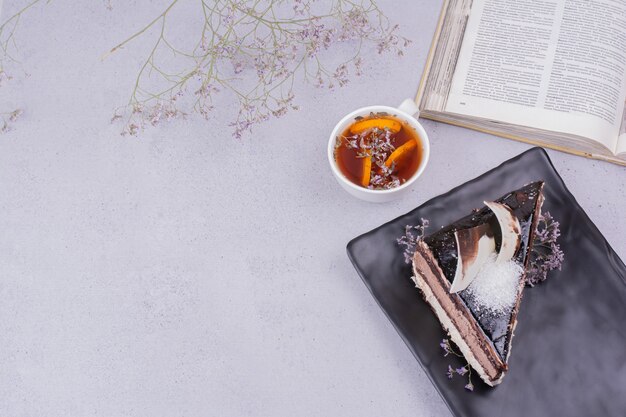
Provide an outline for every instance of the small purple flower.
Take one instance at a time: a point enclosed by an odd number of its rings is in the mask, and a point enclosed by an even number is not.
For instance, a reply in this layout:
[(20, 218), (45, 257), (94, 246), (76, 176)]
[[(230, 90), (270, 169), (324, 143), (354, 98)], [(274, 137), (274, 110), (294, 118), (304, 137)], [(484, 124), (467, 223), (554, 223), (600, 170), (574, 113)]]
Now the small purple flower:
[(468, 366), (464, 366), (466, 367), (458, 368), (454, 371), (459, 375), (463, 376), (464, 375), (468, 372), (467, 367)]
[(447, 341), (446, 339), (442, 339), (442, 341), (440, 343), (440, 347), (444, 350), (445, 354), (444, 356), (447, 356), (449, 353)]
[(21, 109), (17, 109), (12, 112), (11, 112), (9, 116), (9, 120), (10, 122), (14, 122), (23, 114), (23, 110)]
[(455, 372), (453, 368), (449, 365), (448, 364), (448, 369), (446, 374), (448, 378), (448, 379), (452, 379), (454, 375)]
[[(418, 242), (424, 237), (427, 226), (428, 228), (429, 222), (427, 219), (421, 218), (420, 221), (421, 224), (415, 226), (411, 225), (405, 225), (405, 234), (396, 240), (399, 245), (405, 247), (403, 255), (405, 259), (405, 263), (410, 264), (412, 261), (413, 256)], [(447, 341), (445, 338), (442, 343)]]
[[(456, 374), (463, 376), (467, 375), (468, 382), (465, 386), (465, 389), (472, 392), (474, 387), (471, 381), (470, 365), (466, 361), (466, 365), (462, 367), (454, 369), (450, 364), (448, 367), (446, 373), (447, 378), (451, 380), (454, 376)], [(444, 357), (451, 353), (460, 358), (464, 358), (462, 355), (455, 352), (450, 345), (450, 340), (446, 338), (442, 339), (439, 345), (444, 351)]]
[(550, 271), (556, 269), (560, 270), (564, 259), (564, 254), (557, 242), (561, 234), (559, 222), (555, 221), (549, 212), (545, 212), (540, 216), (536, 232), (529, 264), (529, 270), (526, 277), (526, 283), (531, 287), (545, 280)]

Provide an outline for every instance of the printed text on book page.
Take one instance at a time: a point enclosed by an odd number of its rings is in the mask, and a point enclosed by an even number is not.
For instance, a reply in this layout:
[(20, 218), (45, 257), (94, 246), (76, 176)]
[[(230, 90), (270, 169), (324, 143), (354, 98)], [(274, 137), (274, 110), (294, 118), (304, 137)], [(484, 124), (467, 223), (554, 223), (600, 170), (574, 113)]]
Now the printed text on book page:
[(612, 152), (616, 152), (618, 135), (622, 119), (623, 104), (626, 98), (626, 0), (474, 0), (445, 111), (586, 137), (601, 143)]

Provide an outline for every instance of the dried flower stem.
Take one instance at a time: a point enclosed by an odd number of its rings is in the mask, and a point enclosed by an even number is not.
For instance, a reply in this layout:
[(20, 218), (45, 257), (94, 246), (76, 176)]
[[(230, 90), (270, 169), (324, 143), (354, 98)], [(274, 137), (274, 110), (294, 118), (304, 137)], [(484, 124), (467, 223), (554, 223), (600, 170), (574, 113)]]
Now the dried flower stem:
[[(5, 81), (10, 81), (13, 77), (7, 73), (7, 63), (19, 63), (18, 59), (13, 55), (12, 50), (18, 49), (15, 39), (15, 35), (22, 17), (24, 13), (43, 0), (33, 0), (27, 4), (5, 20), (0, 21), (0, 88)], [(0, 133), (5, 133), (11, 130), (13, 124), (23, 113), (22, 109), (19, 108), (11, 110), (0, 110)]]
[[(127, 115), (124, 133), (135, 134), (147, 124), (157, 124), (160, 120), (183, 116), (192, 110), (207, 118), (213, 107), (214, 96), (221, 91), (227, 91), (234, 95), (240, 106), (236, 121), (232, 123), (235, 137), (239, 137), (254, 125), (270, 118), (283, 116), (288, 110), (295, 109), (293, 87), (299, 76), (320, 86), (332, 87), (348, 83), (349, 67), (351, 63), (358, 75), (362, 69), (361, 46), (365, 41), (377, 44), (379, 53), (390, 51), (401, 55), (409, 41), (396, 35), (397, 26), (391, 26), (373, 0), (358, 2), (347, 0), (333, 0), (326, 12), (314, 13), (328, 5), (311, 0), (297, 0), (290, 2), (283, 0), (197, 0), (197, 6), (204, 19), (193, 41), (186, 40), (185, 47), (176, 46), (177, 42), (170, 38), (168, 19), (179, 0), (174, 0), (145, 26), (109, 51), (108, 56), (141, 37), (149, 36), (152, 28), (157, 32), (156, 39), (139, 71), (127, 106), (119, 108), (114, 119)], [(357, 40), (356, 52), (332, 69), (322, 61), (322, 52), (330, 48), (333, 43)], [(175, 55), (176, 62), (162, 63), (163, 53)], [(239, 75), (246, 70), (255, 72), (254, 82)], [(184, 70), (174, 71), (168, 68), (175, 66)]]
[(561, 234), (559, 222), (554, 219), (549, 212), (541, 213), (538, 223), (532, 252), (530, 255), (529, 269), (526, 278), (526, 284), (531, 287), (546, 280), (549, 272), (556, 269), (561, 269), (564, 258), (564, 254), (559, 245), (558, 240)]
[(446, 373), (448, 379), (452, 379), (456, 373), (461, 376), (467, 375), (468, 381), (464, 388), (469, 391), (473, 391), (474, 386), (471, 380), (471, 376), (472, 370), (470, 364), (466, 361), (464, 356), (453, 348), (451, 340), (449, 338), (445, 338), (440, 342), (440, 346), (444, 352), (444, 357), (449, 356), (447, 355), (452, 354), (460, 359), (465, 360), (465, 365), (460, 368), (453, 368), (449, 364)]
[(9, 60), (15, 62), (19, 61), (10, 53), (11, 45), (15, 49), (17, 49), (14, 36), (20, 22), (22, 16), (25, 12), (38, 3), (39, 3), (43, 0), (33, 0), (8, 18), (0, 24), (0, 74), (5, 73), (5, 69), (6, 61)]
[(397, 239), (397, 244), (404, 247), (403, 256), (404, 254), (405, 263), (411, 264), (416, 248), (418, 242), (424, 237), (426, 229), (429, 227), (429, 219), (420, 218), (420, 224), (416, 225), (405, 225), (405, 234)]
[(22, 115), (23, 111), (22, 109), (17, 109), (10, 112), (0, 112), (0, 118), (2, 122), (0, 125), (0, 133), (6, 133), (12, 129), (12, 124)]

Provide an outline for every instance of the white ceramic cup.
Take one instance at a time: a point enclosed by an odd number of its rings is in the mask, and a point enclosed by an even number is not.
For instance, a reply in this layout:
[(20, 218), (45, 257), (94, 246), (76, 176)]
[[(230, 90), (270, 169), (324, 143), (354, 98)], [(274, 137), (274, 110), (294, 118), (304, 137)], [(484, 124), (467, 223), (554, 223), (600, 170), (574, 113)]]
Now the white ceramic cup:
[[(379, 105), (364, 107), (356, 110), (345, 116), (335, 127), (330, 136), (328, 144), (328, 158), (332, 172), (339, 183), (348, 193), (360, 199), (370, 202), (387, 202), (395, 199), (407, 193), (416, 181), (423, 173), (429, 161), (430, 147), (428, 136), (426, 132), (415, 116), (419, 114), (419, 110), (414, 100), (407, 99), (397, 108)], [(415, 129), (419, 137), (419, 145), (421, 148), (421, 161), (417, 171), (404, 183), (400, 186), (395, 188), (382, 190), (372, 190), (355, 184), (346, 178), (340, 170), (335, 159), (335, 152), (336, 138), (350, 125), (355, 122), (355, 118), (359, 116), (367, 116), (371, 113), (386, 112), (399, 118)]]

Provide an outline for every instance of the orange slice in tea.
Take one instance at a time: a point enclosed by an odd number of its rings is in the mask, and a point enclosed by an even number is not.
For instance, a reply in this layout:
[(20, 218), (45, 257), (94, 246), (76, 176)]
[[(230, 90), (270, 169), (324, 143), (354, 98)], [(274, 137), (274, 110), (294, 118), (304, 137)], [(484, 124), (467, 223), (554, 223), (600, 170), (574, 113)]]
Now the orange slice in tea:
[(350, 127), (350, 134), (359, 134), (367, 130), (372, 128), (376, 128), (383, 129), (388, 128), (392, 133), (396, 133), (400, 131), (402, 127), (400, 122), (390, 119), (380, 118), (375, 119), (367, 119), (360, 121), (356, 123)]
[(386, 167), (390, 167), (393, 163), (398, 161), (411, 152), (417, 147), (417, 142), (412, 139), (405, 143), (399, 147), (393, 152), (390, 155), (385, 162)]
[(363, 169), (361, 181), (361, 185), (365, 187), (369, 187), (371, 172), (372, 160), (371, 156), (367, 156), (369, 157), (363, 158)]

